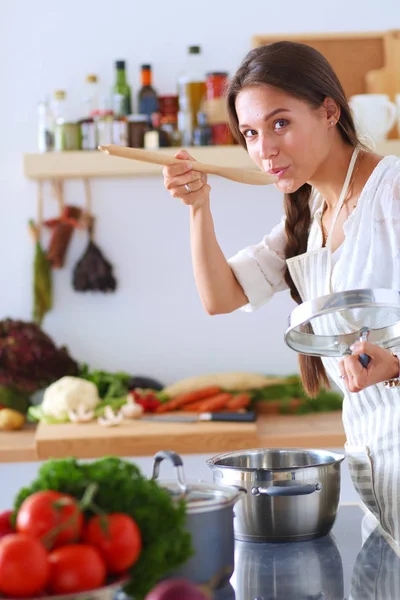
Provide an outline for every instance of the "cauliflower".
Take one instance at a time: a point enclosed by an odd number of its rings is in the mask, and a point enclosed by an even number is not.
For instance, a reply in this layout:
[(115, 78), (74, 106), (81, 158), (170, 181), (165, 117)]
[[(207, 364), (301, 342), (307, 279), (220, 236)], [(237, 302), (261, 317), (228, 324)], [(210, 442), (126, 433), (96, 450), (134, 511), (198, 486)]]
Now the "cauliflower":
[(93, 410), (100, 401), (97, 386), (93, 383), (77, 377), (69, 376), (65, 376), (50, 385), (45, 391), (41, 407), (44, 415), (50, 417), (67, 420), (69, 411), (77, 411), (82, 406), (88, 411)]

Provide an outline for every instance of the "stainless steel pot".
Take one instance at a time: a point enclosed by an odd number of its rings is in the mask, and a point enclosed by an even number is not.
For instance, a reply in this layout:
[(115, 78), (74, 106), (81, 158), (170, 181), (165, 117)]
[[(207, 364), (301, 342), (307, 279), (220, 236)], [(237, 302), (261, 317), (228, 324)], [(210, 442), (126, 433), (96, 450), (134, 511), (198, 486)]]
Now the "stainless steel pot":
[(236, 567), (231, 582), (235, 590), (235, 600), (343, 600), (344, 594), (343, 566), (341, 557), (334, 535), (330, 534), (325, 537), (310, 541), (286, 544), (271, 543), (263, 544), (237, 541), (235, 545), (235, 563)]
[(251, 449), (216, 456), (206, 461), (213, 471), (213, 481), (223, 485), (236, 486), (246, 489), (247, 495), (237, 505), (235, 509), (234, 533), (237, 540), (260, 542), (269, 541), (275, 542), (308, 540), (327, 534), (331, 529), (335, 520), (340, 496), (340, 465), (345, 457), (336, 453), (315, 449)]
[(224, 585), (230, 578), (234, 570), (234, 550), (233, 509), (235, 503), (245, 494), (245, 490), (205, 482), (187, 483), (184, 475), (182, 458), (177, 454), (170, 451), (160, 451), (154, 457), (154, 461), (152, 479), (158, 479), (160, 464), (164, 459), (170, 460), (176, 468), (177, 482), (161, 481), (160, 485), (168, 491), (174, 500), (184, 499), (186, 503), (186, 528), (190, 532), (194, 549), (194, 555), (180, 569), (173, 572), (171, 576), (185, 578), (195, 583), (207, 583), (216, 588)]

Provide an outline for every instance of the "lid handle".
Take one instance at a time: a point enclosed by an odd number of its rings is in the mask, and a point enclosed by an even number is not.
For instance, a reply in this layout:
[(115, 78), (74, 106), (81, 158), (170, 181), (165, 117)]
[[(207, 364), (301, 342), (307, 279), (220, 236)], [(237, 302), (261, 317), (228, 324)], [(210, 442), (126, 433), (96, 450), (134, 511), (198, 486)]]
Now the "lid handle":
[(155, 480), (158, 478), (160, 469), (160, 463), (165, 459), (171, 461), (173, 465), (177, 470), (177, 479), (179, 487), (183, 494), (187, 494), (188, 488), (185, 478), (183, 468), (183, 462), (180, 456), (176, 453), (172, 451), (158, 451), (154, 456), (153, 472), (151, 479)]

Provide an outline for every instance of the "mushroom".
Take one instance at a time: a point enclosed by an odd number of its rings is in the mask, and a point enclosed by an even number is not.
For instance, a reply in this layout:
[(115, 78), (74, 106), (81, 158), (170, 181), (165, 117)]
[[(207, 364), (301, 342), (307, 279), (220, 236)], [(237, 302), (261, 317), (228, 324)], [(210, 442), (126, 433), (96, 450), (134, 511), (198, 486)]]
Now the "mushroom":
[(75, 411), (71, 409), (68, 412), (68, 417), (71, 422), (78, 423), (84, 423), (92, 421), (94, 418), (94, 411), (86, 408), (84, 404), (80, 404)]
[(139, 404), (134, 401), (132, 395), (128, 394), (127, 398), (127, 402), (121, 407), (120, 412), (125, 418), (132, 419), (137, 419), (141, 417), (145, 409)]
[(123, 419), (123, 415), (120, 413), (115, 413), (110, 406), (106, 406), (104, 412), (104, 416), (98, 418), (98, 424), (108, 427), (119, 425)]

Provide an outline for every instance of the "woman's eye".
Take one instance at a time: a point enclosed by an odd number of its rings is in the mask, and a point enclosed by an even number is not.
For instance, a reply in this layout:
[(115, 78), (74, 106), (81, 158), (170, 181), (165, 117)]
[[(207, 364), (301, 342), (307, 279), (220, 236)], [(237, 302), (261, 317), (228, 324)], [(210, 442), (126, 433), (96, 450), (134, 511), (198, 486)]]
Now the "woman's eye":
[(245, 138), (249, 138), (253, 137), (258, 133), (254, 130), (250, 129), (243, 131), (243, 135)]
[(280, 130), (287, 126), (288, 125), (288, 121), (284, 119), (280, 119), (276, 121), (275, 121), (273, 126), (274, 128), (274, 130)]

